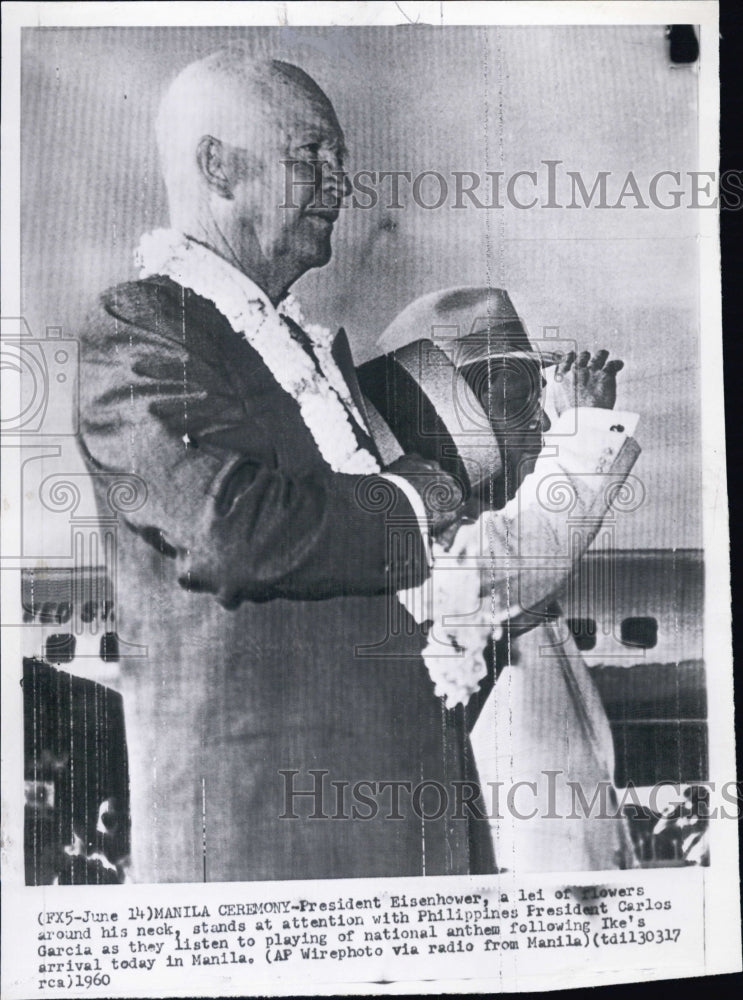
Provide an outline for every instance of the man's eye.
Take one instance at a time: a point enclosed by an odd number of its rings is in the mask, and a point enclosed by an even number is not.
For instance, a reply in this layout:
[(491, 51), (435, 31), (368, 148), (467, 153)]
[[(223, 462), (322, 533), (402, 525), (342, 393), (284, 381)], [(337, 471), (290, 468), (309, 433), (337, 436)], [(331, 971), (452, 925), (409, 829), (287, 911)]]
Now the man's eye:
[(320, 144), (315, 142), (306, 144), (299, 147), (299, 151), (306, 154), (312, 158), (319, 158)]

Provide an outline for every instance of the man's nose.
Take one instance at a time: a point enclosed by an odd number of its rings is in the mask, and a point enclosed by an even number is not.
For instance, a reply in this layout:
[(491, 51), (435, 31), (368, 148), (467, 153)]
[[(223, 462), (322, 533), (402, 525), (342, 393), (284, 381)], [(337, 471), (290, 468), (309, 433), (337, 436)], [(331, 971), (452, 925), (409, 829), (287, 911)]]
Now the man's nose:
[(541, 433), (545, 433), (549, 431), (551, 427), (551, 422), (547, 414), (544, 409), (540, 409), (539, 413), (535, 417), (529, 424), (530, 429)]
[(323, 192), (340, 201), (351, 193), (352, 186), (347, 174), (342, 165), (326, 161), (323, 164)]

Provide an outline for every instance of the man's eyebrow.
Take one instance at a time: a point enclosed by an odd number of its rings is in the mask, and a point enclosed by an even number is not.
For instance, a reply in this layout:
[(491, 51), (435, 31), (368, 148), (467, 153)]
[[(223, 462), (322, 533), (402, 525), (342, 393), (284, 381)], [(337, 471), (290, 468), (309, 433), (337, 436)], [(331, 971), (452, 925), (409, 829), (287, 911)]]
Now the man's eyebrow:
[(314, 126), (300, 126), (292, 137), (293, 141), (298, 143), (315, 142), (325, 144), (331, 147), (338, 153), (340, 157), (345, 159), (348, 155), (348, 149), (343, 139), (339, 138), (336, 134), (313, 125)]

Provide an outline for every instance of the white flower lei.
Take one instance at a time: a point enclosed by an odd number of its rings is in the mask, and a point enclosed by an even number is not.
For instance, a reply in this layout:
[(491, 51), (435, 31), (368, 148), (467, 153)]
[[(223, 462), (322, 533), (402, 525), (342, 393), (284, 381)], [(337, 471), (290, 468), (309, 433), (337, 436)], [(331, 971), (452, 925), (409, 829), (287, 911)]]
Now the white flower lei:
[(466, 705), (488, 672), (483, 652), (489, 638), (499, 639), (503, 632), (497, 610), (490, 600), (484, 608), (481, 598), (481, 569), (472, 557), (471, 542), (479, 537), (479, 528), (466, 524), (459, 531), (449, 552), (434, 543), (431, 574), (419, 587), (397, 593), (398, 598), (418, 623), (431, 622), (422, 656), (435, 686), (436, 695), (444, 698), (447, 708), (453, 708), (459, 704)]
[[(248, 278), (210, 249), (175, 230), (159, 229), (143, 236), (134, 256), (142, 278), (157, 274), (166, 276), (213, 304), (237, 333), (241, 333), (262, 359), (279, 385), (297, 401), (303, 419), (326, 462), (334, 472), (358, 475), (380, 473), (380, 467), (373, 455), (359, 445), (349, 417), (350, 412), (361, 428), (365, 426), (332, 355), (332, 334), (323, 327), (307, 324), (295, 299), (290, 296), (281, 302), (280, 313)], [(482, 651), (493, 627), (481, 624), (445, 624), (445, 619), (469, 613), (479, 592), (480, 570), (463, 570), (461, 565), (453, 569), (450, 560), (434, 558), (444, 552), (434, 545), (430, 576), (420, 587), (398, 593), (399, 600), (419, 622), (432, 621), (422, 656), (435, 686), (436, 695), (444, 698), (448, 708), (467, 703), (487, 672)], [(310, 338), (321, 372), (292, 335), (284, 315), (301, 327)]]
[(313, 437), (323, 458), (334, 472), (359, 475), (380, 472), (380, 466), (372, 454), (358, 444), (348, 413), (352, 413), (362, 429), (364, 425), (332, 356), (332, 336), (327, 329), (305, 323), (296, 302), (290, 297), (281, 303), (281, 312), (300, 326), (310, 338), (321, 369), (317, 369), (312, 359), (291, 334), (289, 326), (261, 292), (239, 271), (208, 248), (174, 230), (159, 229), (143, 236), (135, 256), (142, 277), (158, 274), (166, 276), (213, 303), (235, 331), (243, 335), (260, 356), (280, 386), (297, 401), (303, 420)]

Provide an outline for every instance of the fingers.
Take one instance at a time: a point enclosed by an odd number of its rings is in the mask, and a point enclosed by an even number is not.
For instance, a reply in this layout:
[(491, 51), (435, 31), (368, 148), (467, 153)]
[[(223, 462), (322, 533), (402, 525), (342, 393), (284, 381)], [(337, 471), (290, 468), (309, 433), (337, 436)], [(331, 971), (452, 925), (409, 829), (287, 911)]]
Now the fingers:
[(575, 352), (571, 350), (565, 356), (556, 366), (556, 373), (561, 374), (567, 373), (570, 369), (575, 359)]
[(449, 551), (453, 543), (460, 528), (461, 524), (460, 520), (454, 519), (450, 525), (437, 534), (436, 540), (445, 550)]
[(609, 351), (601, 348), (593, 357), (588, 366), (591, 370), (596, 371), (603, 368), (609, 355)]
[(591, 372), (597, 372), (602, 371), (609, 375), (616, 375), (624, 366), (624, 362), (619, 359), (608, 361), (609, 351), (601, 348), (592, 358), (590, 351), (582, 351), (576, 356), (575, 351), (570, 350), (554, 369), (558, 375), (566, 374), (572, 367), (577, 368), (587, 369)]

